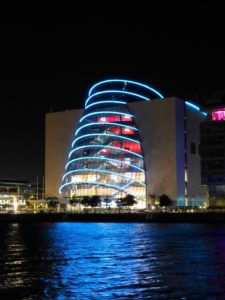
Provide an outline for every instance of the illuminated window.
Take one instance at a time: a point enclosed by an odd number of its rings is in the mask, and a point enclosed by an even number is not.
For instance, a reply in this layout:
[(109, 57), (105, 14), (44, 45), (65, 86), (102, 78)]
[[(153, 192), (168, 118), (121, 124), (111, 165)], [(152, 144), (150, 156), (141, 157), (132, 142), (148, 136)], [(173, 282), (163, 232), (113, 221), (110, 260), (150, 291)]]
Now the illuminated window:
[(125, 162), (126, 164), (130, 164), (131, 163), (131, 159), (129, 158), (125, 158)]
[(128, 122), (132, 121), (132, 117), (128, 116), (122, 116), (122, 121)]
[(122, 148), (128, 150), (132, 152), (139, 153), (141, 153), (141, 145), (136, 143), (127, 141), (122, 141), (124, 142), (119, 143), (121, 142), (112, 142), (112, 144), (111, 145), (115, 147)]
[(121, 128), (117, 127), (114, 127), (110, 129), (110, 132), (114, 134), (121, 134)]
[(124, 142), (122, 148), (127, 149), (128, 149), (133, 152), (140, 153), (141, 153), (141, 148), (140, 144), (135, 143), (131, 142)]
[(103, 149), (102, 148), (101, 153), (106, 154), (112, 153), (111, 152), (111, 150), (109, 149)]
[(130, 135), (134, 134), (134, 130), (129, 128), (122, 128), (122, 134)]
[(99, 122), (106, 122), (106, 117), (101, 117), (100, 119), (99, 117)]
[(109, 116), (99, 117), (97, 120), (97, 122), (117, 122), (121, 121), (121, 117), (118, 115), (114, 115), (116, 116)]

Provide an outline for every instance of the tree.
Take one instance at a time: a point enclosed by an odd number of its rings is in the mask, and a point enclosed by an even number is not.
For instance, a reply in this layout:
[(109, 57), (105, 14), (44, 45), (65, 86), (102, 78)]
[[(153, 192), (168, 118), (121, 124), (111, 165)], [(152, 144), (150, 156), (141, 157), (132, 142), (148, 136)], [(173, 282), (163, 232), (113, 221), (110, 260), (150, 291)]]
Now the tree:
[(100, 205), (101, 201), (101, 200), (100, 196), (94, 195), (96, 196), (92, 196), (90, 200), (90, 206), (92, 207), (96, 207)]
[(118, 212), (120, 213), (122, 205), (121, 200), (122, 199), (117, 199), (119, 200), (115, 200), (116, 206), (117, 204)]
[(168, 206), (172, 205), (172, 201), (169, 197), (169, 196), (164, 194), (159, 197), (160, 204), (159, 202), (160, 207), (164, 206)]
[(51, 207), (55, 208), (56, 207), (59, 205), (59, 201), (55, 200), (51, 200), (48, 202), (48, 206)]
[(133, 204), (137, 204), (137, 201), (136, 201), (134, 196), (129, 194), (128, 194), (123, 198), (121, 199), (121, 203), (123, 206), (127, 206), (129, 207), (135, 205)]
[(106, 205), (107, 208), (108, 206), (111, 202), (111, 200), (108, 195), (105, 199), (104, 197), (104, 201)]
[(45, 200), (47, 200), (48, 206), (53, 207), (53, 208), (57, 207), (60, 202), (59, 203), (58, 197), (54, 196), (55, 197), (49, 197)]
[(73, 198), (69, 200), (70, 205), (73, 206), (74, 206), (80, 203), (80, 199), (79, 199), (75, 197), (73, 197)]
[(74, 210), (76, 205), (80, 203), (79, 199), (78, 199), (74, 197), (73, 198), (69, 200), (69, 203), (73, 210)]
[(88, 196), (84, 196), (82, 200), (81, 199), (81, 203), (82, 205), (88, 207), (86, 206), (90, 206), (90, 197)]

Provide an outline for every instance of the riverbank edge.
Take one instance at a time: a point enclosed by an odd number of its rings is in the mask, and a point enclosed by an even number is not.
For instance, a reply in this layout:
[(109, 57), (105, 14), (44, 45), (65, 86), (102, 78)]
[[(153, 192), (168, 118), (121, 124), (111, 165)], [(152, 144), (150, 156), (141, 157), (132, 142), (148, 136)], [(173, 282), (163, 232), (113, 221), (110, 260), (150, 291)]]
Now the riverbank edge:
[(166, 213), (148, 212), (143, 213), (21, 213), (17, 214), (1, 213), (0, 216), (0, 223), (10, 222), (17, 223), (47, 222), (115, 222), (119, 223), (128, 222), (159, 223), (221, 223), (225, 223), (225, 213), (206, 212), (202, 213)]

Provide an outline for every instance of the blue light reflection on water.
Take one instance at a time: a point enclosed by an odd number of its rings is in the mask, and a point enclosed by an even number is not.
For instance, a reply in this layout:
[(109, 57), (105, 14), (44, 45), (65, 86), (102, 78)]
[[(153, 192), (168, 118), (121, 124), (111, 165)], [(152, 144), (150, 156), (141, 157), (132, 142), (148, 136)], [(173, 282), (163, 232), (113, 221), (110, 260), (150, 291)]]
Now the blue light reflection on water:
[(224, 299), (225, 287), (225, 225), (173, 224), (96, 223), (54, 223), (50, 224), (16, 224), (0, 225), (0, 298), (18, 299), (149, 299)]

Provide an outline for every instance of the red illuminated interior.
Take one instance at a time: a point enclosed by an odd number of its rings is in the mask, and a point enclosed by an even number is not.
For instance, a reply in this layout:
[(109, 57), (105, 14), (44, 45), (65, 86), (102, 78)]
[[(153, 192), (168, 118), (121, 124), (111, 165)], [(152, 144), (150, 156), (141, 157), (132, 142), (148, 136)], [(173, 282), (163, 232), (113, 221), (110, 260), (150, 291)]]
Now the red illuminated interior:
[(110, 130), (113, 134), (117, 134), (117, 135), (121, 134), (121, 128), (119, 127), (112, 127), (114, 128), (110, 128)]
[(127, 121), (132, 121), (132, 117), (126, 116), (122, 116), (122, 121), (129, 122)]
[(129, 122), (132, 121), (132, 117), (126, 116), (122, 116), (117, 115), (113, 116), (105, 116), (99, 117), (97, 118), (97, 122), (115, 122), (123, 120), (121, 121), (125, 122)]
[(137, 153), (141, 153), (141, 148), (140, 144), (128, 141), (122, 141), (124, 142), (119, 143), (121, 142), (113, 142), (111, 145), (114, 147), (121, 148)]
[(120, 134), (122, 133), (124, 135), (130, 135), (134, 134), (134, 130), (129, 128), (114, 127), (109, 130), (114, 134)]
[(116, 122), (121, 120), (120, 117), (121, 116), (116, 115), (114, 116), (109, 116), (99, 117), (97, 120), (97, 122)]
[(126, 135), (130, 135), (134, 134), (134, 130), (130, 128), (122, 128), (122, 134)]

